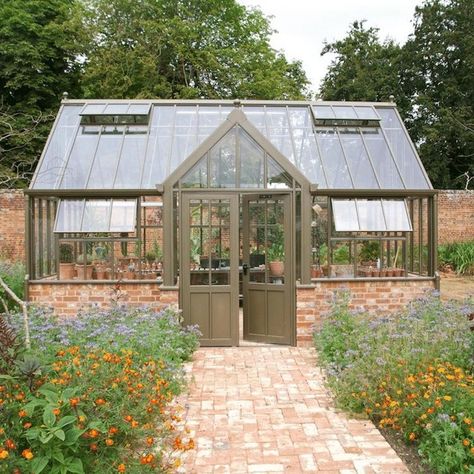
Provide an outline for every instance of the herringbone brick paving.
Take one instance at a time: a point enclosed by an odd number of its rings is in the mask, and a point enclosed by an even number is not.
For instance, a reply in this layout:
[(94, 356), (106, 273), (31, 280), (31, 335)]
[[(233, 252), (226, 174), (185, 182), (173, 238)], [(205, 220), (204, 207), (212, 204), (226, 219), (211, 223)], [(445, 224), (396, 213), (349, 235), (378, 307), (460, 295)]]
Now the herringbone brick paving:
[(212, 473), (306, 473), (310, 472), (333, 473), (392, 473), (409, 472), (401, 460), (370, 421), (353, 419), (334, 408), (331, 396), (324, 386), (322, 372), (317, 366), (315, 351), (311, 348), (262, 346), (233, 348), (200, 348), (188, 368), (190, 376), (190, 392), (182, 402), (186, 405), (185, 423), (195, 441), (196, 449), (188, 452), (180, 471), (199, 474)]

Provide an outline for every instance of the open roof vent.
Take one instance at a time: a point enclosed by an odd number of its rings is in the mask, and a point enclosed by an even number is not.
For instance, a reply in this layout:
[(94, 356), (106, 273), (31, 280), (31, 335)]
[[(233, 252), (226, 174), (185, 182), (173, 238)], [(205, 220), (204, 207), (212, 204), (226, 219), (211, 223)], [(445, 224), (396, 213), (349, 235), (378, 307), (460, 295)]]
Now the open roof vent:
[(81, 124), (86, 125), (144, 125), (148, 124), (150, 111), (151, 107), (151, 103), (87, 103), (80, 112), (81, 120)]
[(378, 114), (373, 106), (365, 105), (358, 105), (354, 106), (350, 105), (313, 105), (312, 108), (315, 120), (315, 125), (320, 126), (347, 126), (370, 127), (379, 127), (381, 118)]

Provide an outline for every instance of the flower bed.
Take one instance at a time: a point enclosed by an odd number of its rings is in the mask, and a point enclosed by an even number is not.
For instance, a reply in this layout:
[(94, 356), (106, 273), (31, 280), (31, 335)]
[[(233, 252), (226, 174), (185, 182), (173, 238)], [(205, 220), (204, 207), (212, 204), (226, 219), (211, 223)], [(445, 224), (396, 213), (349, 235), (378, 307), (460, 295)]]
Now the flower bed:
[(169, 403), (182, 390), (184, 382), (181, 366), (197, 347), (199, 333), (193, 328), (182, 328), (177, 314), (170, 310), (159, 313), (146, 309), (132, 309), (116, 306), (108, 311), (90, 311), (72, 319), (60, 320), (42, 311), (33, 312), (31, 328), (33, 348), (27, 355), (21, 350), (13, 332), (4, 325), (2, 345), (10, 347), (8, 352), (0, 350), (0, 472), (76, 472), (167, 472), (179, 464), (179, 452), (193, 447), (193, 440), (182, 436), (175, 428), (180, 419), (180, 408)]
[(350, 411), (365, 412), (381, 427), (386, 427), (403, 433), (407, 443), (416, 444), (422, 457), (436, 472), (445, 473), (474, 472), (474, 381), (472, 377), (474, 345), (474, 333), (470, 332), (468, 315), (474, 313), (474, 301), (468, 301), (463, 304), (443, 303), (434, 297), (420, 299), (403, 313), (387, 317), (377, 317), (348, 310), (349, 294), (342, 294), (336, 301), (331, 312), (314, 338), (320, 361), (327, 371), (329, 383), (339, 404)]

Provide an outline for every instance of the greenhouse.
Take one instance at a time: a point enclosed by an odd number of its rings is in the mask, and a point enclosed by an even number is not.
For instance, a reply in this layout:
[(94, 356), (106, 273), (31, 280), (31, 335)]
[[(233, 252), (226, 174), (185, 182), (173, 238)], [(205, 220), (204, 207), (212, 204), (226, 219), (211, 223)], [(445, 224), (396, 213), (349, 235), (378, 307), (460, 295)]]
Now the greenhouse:
[(308, 339), (308, 326), (315, 323), (332, 290), (343, 286), (358, 292), (361, 304), (403, 305), (407, 298), (436, 286), (436, 194), (393, 103), (249, 101), (75, 100), (64, 99), (27, 194), (27, 250), (29, 300), (53, 304), (56, 311), (67, 313), (88, 302), (107, 304), (108, 294), (121, 290), (130, 304), (179, 304), (186, 323), (200, 325), (203, 345), (238, 345), (241, 340), (295, 345)]

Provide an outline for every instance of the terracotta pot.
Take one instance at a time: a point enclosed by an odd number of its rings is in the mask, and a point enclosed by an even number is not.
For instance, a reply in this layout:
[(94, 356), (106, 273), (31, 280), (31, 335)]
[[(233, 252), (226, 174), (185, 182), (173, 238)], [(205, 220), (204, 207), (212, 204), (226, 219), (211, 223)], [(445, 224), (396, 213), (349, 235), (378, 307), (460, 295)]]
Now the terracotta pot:
[(278, 261), (272, 261), (274, 262), (269, 262), (269, 266), (270, 274), (273, 276), (280, 277), (284, 275), (284, 262)]
[(93, 269), (93, 265), (86, 265), (85, 271), (84, 269), (84, 265), (82, 264), (76, 264), (75, 269), (76, 269), (77, 277), (78, 280), (92, 280)]
[(381, 269), (380, 272), (380, 277), (386, 277), (387, 275), (387, 270), (385, 269)]
[(135, 272), (127, 271), (125, 271), (123, 275), (124, 275), (124, 279), (128, 280), (132, 280), (135, 279)]
[(380, 270), (376, 269), (372, 269), (371, 275), (373, 276), (371, 277), (380, 277)]
[(316, 265), (312, 265), (311, 268), (311, 278), (321, 278), (323, 275), (323, 269)]
[(72, 280), (75, 276), (75, 267), (74, 263), (60, 263), (59, 275), (59, 279), (64, 280)]
[(386, 276), (388, 277), (392, 277), (394, 276), (393, 269), (391, 268), (387, 268), (386, 271)]

